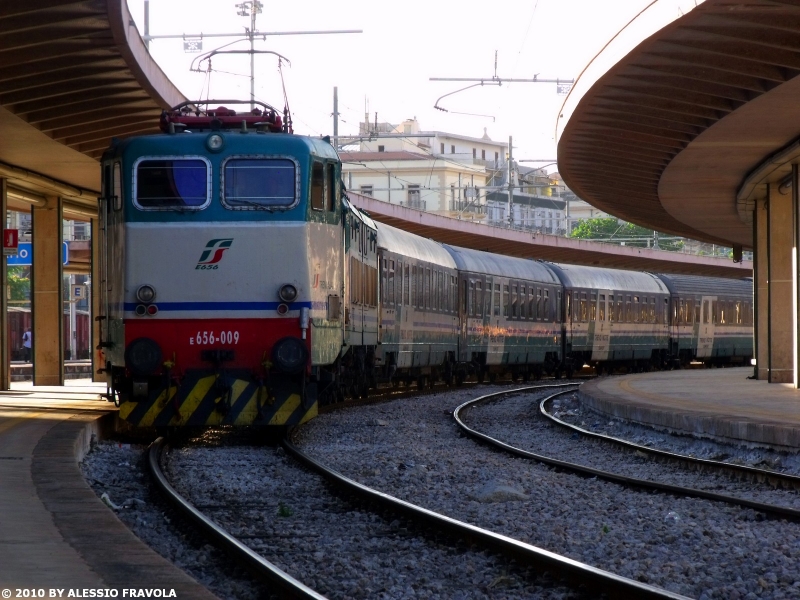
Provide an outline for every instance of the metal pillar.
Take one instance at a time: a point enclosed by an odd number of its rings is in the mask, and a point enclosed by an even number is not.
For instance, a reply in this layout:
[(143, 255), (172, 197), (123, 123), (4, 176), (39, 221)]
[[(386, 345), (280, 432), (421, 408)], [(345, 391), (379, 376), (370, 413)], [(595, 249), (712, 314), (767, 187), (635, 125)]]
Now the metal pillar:
[(63, 203), (60, 197), (48, 196), (44, 207), (32, 206), (33, 240), (33, 261), (32, 276), (33, 338), (32, 342), (33, 358), (33, 385), (61, 386), (64, 381), (63, 356), (63, 264), (62, 256), (63, 236)]
[[(8, 277), (6, 256), (2, 255), (0, 259), (0, 391), (10, 390), (11, 379), (10, 366), (10, 347), (11, 341), (9, 336), (8, 317)], [(0, 239), (4, 239), (4, 232), (7, 222), (7, 182), (6, 178), (0, 178), (0, 218)]]

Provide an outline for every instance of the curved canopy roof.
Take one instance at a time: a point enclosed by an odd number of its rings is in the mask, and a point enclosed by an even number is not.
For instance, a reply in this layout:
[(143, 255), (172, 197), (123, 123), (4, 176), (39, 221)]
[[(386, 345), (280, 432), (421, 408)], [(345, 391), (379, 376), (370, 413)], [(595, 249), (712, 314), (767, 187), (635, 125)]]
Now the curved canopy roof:
[(600, 78), (577, 104), (558, 143), (559, 170), (569, 187), (591, 204), (620, 217), (659, 230), (716, 243), (752, 247), (752, 227), (745, 212), (737, 211), (737, 194), (749, 172), (776, 151), (792, 142), (800, 133), (800, 42), (800, 0), (708, 0), (644, 41)]
[[(126, 0), (3, 0), (0, 4), (0, 131), (5, 139), (15, 142), (0, 144), (0, 162), (78, 188), (98, 191), (100, 175), (97, 160), (113, 138), (157, 131), (160, 110), (179, 103), (185, 99), (150, 57), (128, 11)], [(42, 191), (20, 172), (16, 185)]]

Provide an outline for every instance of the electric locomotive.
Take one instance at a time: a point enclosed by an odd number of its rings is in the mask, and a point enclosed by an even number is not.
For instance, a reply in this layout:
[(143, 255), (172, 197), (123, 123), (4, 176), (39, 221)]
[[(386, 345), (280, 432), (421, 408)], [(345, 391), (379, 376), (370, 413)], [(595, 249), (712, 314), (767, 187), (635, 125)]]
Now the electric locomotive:
[[(116, 141), (102, 158), (101, 243), (102, 296), (100, 309), (101, 339), (110, 396), (120, 404), (120, 417), (137, 426), (179, 426), (231, 424), (295, 425), (315, 416), (319, 382), (334, 377), (324, 370), (336, 362), (342, 348), (345, 266), (339, 156), (327, 141), (292, 134), (288, 116), (265, 104), (242, 113), (226, 107), (202, 110), (189, 102), (161, 114), (161, 133)], [(211, 101), (208, 105), (231, 105), (233, 101)]]

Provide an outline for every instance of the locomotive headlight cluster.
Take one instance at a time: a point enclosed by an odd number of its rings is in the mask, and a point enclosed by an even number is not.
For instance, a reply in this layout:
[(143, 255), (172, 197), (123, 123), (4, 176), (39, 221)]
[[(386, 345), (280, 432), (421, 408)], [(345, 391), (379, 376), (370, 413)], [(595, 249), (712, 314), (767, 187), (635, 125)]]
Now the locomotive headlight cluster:
[(139, 301), (146, 304), (154, 301), (156, 296), (155, 290), (153, 286), (146, 284), (139, 287), (136, 292), (136, 296)]
[(158, 307), (153, 302), (157, 296), (154, 287), (148, 284), (146, 284), (139, 286), (136, 292), (136, 298), (141, 303), (137, 305), (135, 311), (138, 316), (155, 316), (158, 312)]

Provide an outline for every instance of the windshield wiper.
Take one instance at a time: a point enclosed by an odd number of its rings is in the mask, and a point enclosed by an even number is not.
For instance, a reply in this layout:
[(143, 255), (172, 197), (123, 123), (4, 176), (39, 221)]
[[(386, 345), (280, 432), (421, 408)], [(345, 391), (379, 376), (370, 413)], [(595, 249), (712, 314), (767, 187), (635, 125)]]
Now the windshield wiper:
[(270, 212), (274, 212), (272, 207), (260, 204), (259, 203), (244, 199), (238, 199), (231, 202), (245, 204), (251, 206), (260, 210), (264, 210)]

